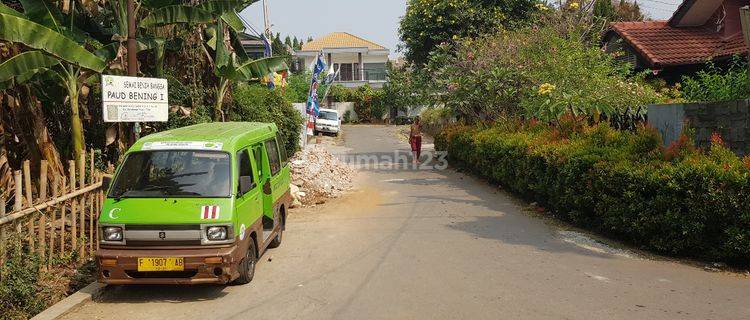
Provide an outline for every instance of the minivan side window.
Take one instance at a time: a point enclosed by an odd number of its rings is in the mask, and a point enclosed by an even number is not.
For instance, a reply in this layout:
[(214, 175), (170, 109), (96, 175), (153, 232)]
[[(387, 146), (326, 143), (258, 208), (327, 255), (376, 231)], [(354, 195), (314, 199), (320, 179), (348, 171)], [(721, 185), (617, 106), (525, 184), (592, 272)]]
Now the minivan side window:
[(275, 176), (279, 172), (281, 168), (279, 153), (276, 141), (275, 139), (270, 139), (265, 142), (266, 150), (268, 154), (269, 163), (271, 171), (271, 174)]
[(253, 151), (257, 168), (259, 178), (263, 179), (263, 164), (262, 159), (263, 161), (262, 154), (262, 148), (261, 144), (256, 144), (258, 145), (253, 146)]
[[(246, 149), (238, 152), (238, 167), (239, 177), (245, 177), (249, 176), (254, 183), (254, 179), (249, 151), (250, 150)], [(239, 193), (240, 189), (240, 184), (238, 179), (237, 187)]]
[(283, 167), (287, 165), (288, 158), (284, 143), (284, 141), (281, 136), (280, 132), (277, 132), (277, 141), (279, 145), (279, 148), (281, 160), (281, 166)]

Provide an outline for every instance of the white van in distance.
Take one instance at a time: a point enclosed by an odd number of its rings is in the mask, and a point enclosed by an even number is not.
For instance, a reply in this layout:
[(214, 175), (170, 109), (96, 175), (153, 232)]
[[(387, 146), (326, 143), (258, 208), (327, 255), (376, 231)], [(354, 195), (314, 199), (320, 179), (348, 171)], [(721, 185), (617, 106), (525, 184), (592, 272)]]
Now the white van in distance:
[(335, 135), (338, 135), (341, 125), (341, 120), (337, 110), (329, 109), (320, 109), (319, 116), (315, 122), (315, 132), (318, 133), (318, 132), (331, 133)]

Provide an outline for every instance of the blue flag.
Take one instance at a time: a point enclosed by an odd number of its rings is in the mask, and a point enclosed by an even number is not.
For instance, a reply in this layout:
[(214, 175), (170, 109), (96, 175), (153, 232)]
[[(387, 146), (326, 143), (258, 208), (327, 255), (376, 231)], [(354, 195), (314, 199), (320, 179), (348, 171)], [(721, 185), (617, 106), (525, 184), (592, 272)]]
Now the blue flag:
[(312, 76), (311, 85), (307, 101), (306, 110), (307, 113), (317, 118), (319, 114), (319, 104), (317, 91), (319, 86), (318, 79), (321, 74), (326, 68), (326, 64), (324, 60), (323, 54), (324, 53), (320, 52), (313, 68), (313, 72)]

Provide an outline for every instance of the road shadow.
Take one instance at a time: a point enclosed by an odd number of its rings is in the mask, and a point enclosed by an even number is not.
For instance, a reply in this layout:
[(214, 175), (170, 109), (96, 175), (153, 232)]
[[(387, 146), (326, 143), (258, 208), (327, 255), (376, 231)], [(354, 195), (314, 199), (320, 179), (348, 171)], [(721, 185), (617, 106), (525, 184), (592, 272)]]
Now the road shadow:
[[(404, 177), (381, 180), (383, 184), (396, 186), (394, 190), (410, 189), (407, 201), (383, 203), (382, 206), (403, 206), (417, 204), (436, 204), (435, 209), (422, 214), (430, 216), (443, 215), (451, 221), (444, 226), (449, 229), (466, 233), (477, 239), (488, 239), (511, 245), (529, 246), (541, 251), (561, 253), (569, 253), (606, 259), (618, 257), (607, 252), (599, 252), (578, 244), (564, 241), (559, 233), (559, 228), (548, 221), (557, 221), (552, 218), (546, 219), (524, 210), (525, 203), (484, 181), (451, 169), (422, 172), (395, 172)], [(394, 173), (394, 170), (375, 170), (374, 173)], [(461, 212), (452, 212), (446, 208), (461, 208)], [(438, 192), (431, 187), (439, 187)]]
[(121, 286), (107, 286), (103, 294), (94, 300), (98, 303), (149, 303), (153, 302), (174, 303), (205, 301), (220, 299), (228, 294), (225, 290), (226, 286), (218, 285), (199, 285), (187, 287), (183, 286), (163, 285), (125, 285)]

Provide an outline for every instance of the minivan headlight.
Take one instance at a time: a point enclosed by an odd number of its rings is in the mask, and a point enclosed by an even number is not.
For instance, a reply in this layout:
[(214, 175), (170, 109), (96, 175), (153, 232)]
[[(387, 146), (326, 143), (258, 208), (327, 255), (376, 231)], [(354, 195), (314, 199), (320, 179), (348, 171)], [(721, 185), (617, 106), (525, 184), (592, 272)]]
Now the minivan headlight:
[(211, 226), (206, 229), (206, 236), (209, 241), (217, 241), (226, 240), (228, 232), (227, 231), (227, 227), (225, 226)]
[(106, 241), (122, 241), (123, 239), (123, 235), (122, 228), (120, 227), (104, 227), (103, 230), (103, 239)]

